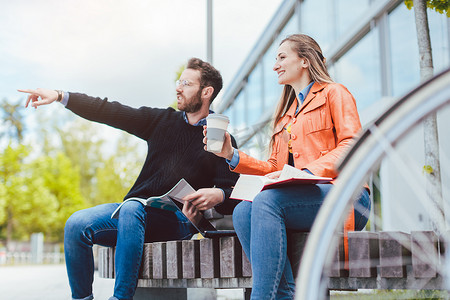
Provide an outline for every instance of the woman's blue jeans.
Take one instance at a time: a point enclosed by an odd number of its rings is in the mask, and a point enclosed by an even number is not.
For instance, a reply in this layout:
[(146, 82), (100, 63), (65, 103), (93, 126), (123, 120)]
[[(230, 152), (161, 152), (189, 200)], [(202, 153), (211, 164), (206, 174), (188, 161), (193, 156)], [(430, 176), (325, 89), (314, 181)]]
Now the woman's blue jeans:
[[(287, 236), (286, 229), (309, 231), (326, 195), (332, 187), (331, 184), (308, 185), (292, 186), (261, 191), (252, 202), (242, 201), (233, 211), (233, 224), (243, 248), (251, 263), (253, 276), (253, 284), (251, 298), (259, 300), (268, 299), (293, 299), (295, 291), (295, 282), (289, 260), (287, 256)], [(370, 201), (368, 193), (365, 188), (360, 197), (355, 203), (355, 230), (362, 230), (367, 222), (370, 209)]]
[(65, 227), (64, 246), (66, 266), (73, 299), (93, 299), (92, 287), (94, 270), (94, 264), (92, 248), (93, 244), (98, 244), (104, 246), (116, 246), (115, 259), (115, 278), (114, 297), (123, 300), (132, 299), (136, 289), (144, 242), (165, 241), (170, 240), (189, 239), (196, 231), (187, 219), (179, 212), (174, 213), (166, 210), (146, 207), (136, 201), (128, 201), (122, 206), (118, 219), (111, 219), (111, 215), (120, 203), (105, 204), (75, 212), (67, 221)]

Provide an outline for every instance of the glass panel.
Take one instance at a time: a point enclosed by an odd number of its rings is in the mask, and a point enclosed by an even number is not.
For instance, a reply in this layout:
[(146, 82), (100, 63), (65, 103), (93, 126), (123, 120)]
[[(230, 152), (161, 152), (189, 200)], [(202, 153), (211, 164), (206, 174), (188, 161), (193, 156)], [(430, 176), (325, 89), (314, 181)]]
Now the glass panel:
[(245, 153), (250, 155), (258, 159), (263, 160), (267, 160), (269, 155), (268, 151), (270, 142), (270, 138), (272, 130), (272, 126), (271, 126), (270, 121), (263, 129), (259, 131), (248, 141), (240, 147), (240, 150), (244, 151)]
[(323, 50), (328, 49), (331, 44), (333, 40), (333, 22), (331, 16), (331, 6), (329, 0), (306, 0), (302, 3), (301, 10), (301, 29), (302, 33), (309, 35), (316, 40)]
[(435, 74), (449, 67), (450, 63), (449, 61), (450, 57), (449, 40), (448, 30), (447, 24), (448, 20), (445, 14), (441, 14), (434, 11), (435, 10), (428, 9), (428, 17), (430, 33), (433, 61), (434, 68)]
[(393, 96), (399, 96), (403, 94), (413, 86), (417, 85), (420, 81), (419, 66), (419, 59), (415, 25), (413, 10), (409, 11), (402, 2), (395, 10), (390, 13), (388, 17), (390, 34), (392, 73), (392, 80)]
[[(393, 87), (393, 95), (398, 96), (402, 95), (418, 84), (420, 81), (420, 67), (414, 14), (414, 10), (408, 10), (404, 4), (400, 4), (394, 11), (389, 14), (389, 23), (391, 43), (392, 65)], [(427, 10), (429, 23), (434, 70), (436, 74), (449, 66), (449, 46), (446, 16), (438, 13), (430, 9)]]
[(277, 75), (275, 71), (273, 71), (273, 67), (275, 63), (276, 53), (280, 42), (274, 42), (264, 55), (263, 60), (263, 67), (265, 102), (265, 109), (274, 111), (282, 90), (282, 86), (278, 84), (278, 80)]
[(336, 21), (335, 32), (335, 36), (336, 38), (347, 33), (351, 26), (356, 24), (364, 15), (369, 7), (369, 0), (335, 0), (330, 2), (336, 7), (331, 13), (333, 14)]
[(290, 19), (286, 24), (280, 33), (275, 41), (275, 42), (278, 46), (280, 42), (289, 35), (299, 33), (298, 18), (296, 14), (293, 14)]
[(249, 76), (247, 86), (246, 84), (246, 89), (248, 105), (247, 104), (248, 111), (247, 115), (248, 117), (248, 121), (249, 125), (255, 124), (260, 118), (263, 111), (264, 98), (263, 97), (262, 74), (262, 65), (258, 64)]
[(223, 114), (227, 116), (230, 120), (229, 126), (228, 129), (229, 132), (234, 133), (235, 129), (235, 125), (236, 123), (234, 113), (234, 105), (231, 105), (228, 109), (223, 112)]
[(370, 32), (359, 42), (344, 55), (334, 66), (333, 70), (335, 75), (334, 80), (345, 85), (355, 98), (359, 112), (368, 107), (373, 103), (381, 98), (380, 66), (380, 62), (378, 42), (378, 30), (375, 29)]
[(236, 133), (246, 127), (245, 108), (246, 107), (245, 100), (245, 92), (246, 94), (245, 87), (238, 95), (233, 103), (234, 115), (234, 133)]

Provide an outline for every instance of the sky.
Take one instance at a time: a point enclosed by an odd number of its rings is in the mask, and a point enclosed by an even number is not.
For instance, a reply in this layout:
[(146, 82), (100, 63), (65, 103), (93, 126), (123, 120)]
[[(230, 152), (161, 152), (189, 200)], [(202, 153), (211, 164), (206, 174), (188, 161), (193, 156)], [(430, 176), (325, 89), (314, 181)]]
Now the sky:
[[(206, 0), (172, 0), (168, 1), (144, 0), (79, 0), (75, 1), (63, 0), (18, 0), (12, 1), (0, 0), (0, 98), (16, 102), (26, 98), (16, 89), (41, 87), (86, 93), (93, 96), (106, 97), (134, 107), (144, 106), (165, 107), (175, 102), (175, 88), (174, 84), (176, 71), (192, 56), (206, 60)], [(226, 88), (283, 0), (213, 0), (213, 63), (222, 74)]]

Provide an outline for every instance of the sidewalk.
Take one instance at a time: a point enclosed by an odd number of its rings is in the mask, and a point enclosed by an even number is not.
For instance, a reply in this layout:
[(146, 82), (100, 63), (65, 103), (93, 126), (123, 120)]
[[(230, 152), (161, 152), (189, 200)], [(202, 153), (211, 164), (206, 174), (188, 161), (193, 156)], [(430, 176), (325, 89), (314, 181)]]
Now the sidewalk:
[[(0, 266), (0, 300), (64, 300), (70, 300), (70, 290), (65, 267), (62, 263), (57, 265), (38, 265)], [(106, 300), (113, 294), (114, 280), (99, 278), (96, 271), (94, 279), (94, 295), (96, 300)], [(243, 299), (241, 290), (217, 290), (217, 300), (238, 300)]]
[[(60, 300), (65, 299), (70, 300), (70, 289), (64, 264), (56, 265), (38, 265), (0, 266), (0, 298), (3, 300)], [(96, 299), (107, 299), (112, 295), (113, 291), (114, 281), (106, 279), (99, 278), (96, 272), (94, 282), (94, 294)]]

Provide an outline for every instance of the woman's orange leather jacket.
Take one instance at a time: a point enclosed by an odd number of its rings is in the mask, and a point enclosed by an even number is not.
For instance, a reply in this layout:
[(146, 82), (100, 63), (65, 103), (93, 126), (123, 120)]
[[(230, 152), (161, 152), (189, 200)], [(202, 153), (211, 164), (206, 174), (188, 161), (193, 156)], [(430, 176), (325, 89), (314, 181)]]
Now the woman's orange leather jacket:
[(283, 166), (288, 163), (288, 149), (289, 133), (282, 129), (292, 121), (291, 134), (291, 143), (295, 166), (300, 169), (307, 169), (317, 176), (336, 178), (337, 174), (336, 165), (349, 149), (353, 139), (361, 129), (361, 125), (354, 97), (343, 85), (336, 83), (316, 83), (312, 87), (298, 113), (294, 115), (297, 102), (297, 98), (276, 126), (273, 134), (274, 138), (272, 153), (268, 161), (257, 160), (239, 151), (239, 163), (233, 171), (238, 173), (259, 175), (263, 175), (275, 171), (282, 170)]
[[(307, 169), (317, 176), (336, 178), (338, 176), (336, 166), (350, 148), (353, 139), (361, 129), (361, 125), (354, 97), (343, 85), (336, 83), (319, 83), (315, 82), (312, 87), (298, 113), (294, 115), (297, 104), (297, 98), (276, 126), (273, 135), (274, 140), (271, 157), (266, 161), (257, 160), (239, 151), (239, 163), (233, 171), (238, 173), (258, 175), (264, 175), (271, 172), (282, 170), (283, 166), (288, 163), (288, 149), (289, 133), (284, 129), (292, 120), (291, 133), (291, 143), (295, 166), (300, 169)], [(346, 268), (348, 268), (348, 231), (354, 231), (354, 210), (351, 209), (344, 226), (344, 244), (346, 260)]]

